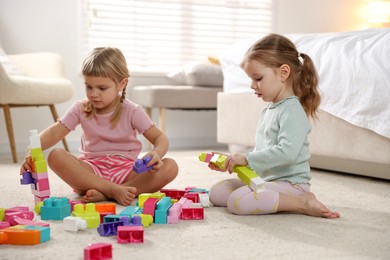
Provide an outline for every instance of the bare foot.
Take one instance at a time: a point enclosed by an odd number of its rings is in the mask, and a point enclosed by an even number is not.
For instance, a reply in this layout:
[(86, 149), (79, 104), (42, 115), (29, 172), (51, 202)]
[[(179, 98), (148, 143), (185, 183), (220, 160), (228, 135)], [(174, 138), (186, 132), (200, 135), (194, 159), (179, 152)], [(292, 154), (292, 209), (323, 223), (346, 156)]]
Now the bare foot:
[(111, 189), (111, 197), (117, 201), (120, 204), (124, 206), (129, 206), (134, 199), (135, 199), (135, 195), (137, 191), (138, 190), (134, 187), (119, 185), (114, 185)]
[(87, 191), (81, 200), (81, 202), (85, 203), (89, 203), (94, 202), (105, 201), (109, 199), (103, 194), (99, 191), (95, 189), (91, 189)]
[(316, 198), (314, 194), (310, 192), (308, 192), (301, 196), (305, 201), (305, 208), (303, 209), (303, 213), (307, 215), (312, 216), (328, 218), (332, 219), (341, 217), (340, 216), (339, 212), (334, 212), (330, 210)]

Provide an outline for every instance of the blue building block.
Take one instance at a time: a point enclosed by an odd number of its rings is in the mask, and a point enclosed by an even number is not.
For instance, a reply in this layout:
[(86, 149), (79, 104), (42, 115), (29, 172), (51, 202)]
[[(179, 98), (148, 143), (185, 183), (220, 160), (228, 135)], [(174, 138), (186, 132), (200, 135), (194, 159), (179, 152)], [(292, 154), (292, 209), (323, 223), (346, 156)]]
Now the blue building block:
[(133, 165), (133, 170), (138, 174), (146, 172), (152, 169), (153, 169), (153, 165), (148, 167), (147, 164), (150, 162), (151, 158), (152, 157), (146, 157), (143, 159), (137, 159), (134, 166)]
[(36, 230), (40, 231), (40, 243), (42, 243), (50, 240), (50, 227), (40, 226), (25, 226), (24, 229), (31, 230)]
[(71, 215), (71, 207), (67, 198), (63, 197), (59, 198), (60, 197), (53, 197), (43, 200), (43, 204), (40, 209), (41, 219), (44, 220), (62, 220), (66, 217)]
[(20, 182), (22, 185), (33, 184), (34, 184), (34, 182), (31, 172), (25, 171), (24, 173), (23, 171), (22, 178), (21, 177)]
[(171, 198), (169, 197), (164, 197), (157, 203), (155, 212), (154, 221), (157, 224), (167, 224), (167, 217), (169, 209), (172, 205)]
[(112, 215), (108, 215), (104, 216), (103, 221), (103, 223), (107, 223), (120, 221), (123, 216), (124, 218), (124, 215), (118, 215), (110, 214)]
[(142, 213), (142, 209), (140, 207), (136, 206), (128, 206), (124, 208), (119, 214), (119, 215), (123, 216), (127, 216), (131, 218), (133, 215)]

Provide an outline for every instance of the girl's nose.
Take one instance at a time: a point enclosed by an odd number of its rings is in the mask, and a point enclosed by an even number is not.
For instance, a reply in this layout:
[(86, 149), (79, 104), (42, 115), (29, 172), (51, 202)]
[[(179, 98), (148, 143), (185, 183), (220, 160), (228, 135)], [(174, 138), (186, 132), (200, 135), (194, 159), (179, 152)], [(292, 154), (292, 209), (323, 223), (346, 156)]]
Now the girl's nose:
[(91, 92), (91, 96), (94, 97), (95, 97), (99, 94), (98, 93), (96, 90), (92, 90)]

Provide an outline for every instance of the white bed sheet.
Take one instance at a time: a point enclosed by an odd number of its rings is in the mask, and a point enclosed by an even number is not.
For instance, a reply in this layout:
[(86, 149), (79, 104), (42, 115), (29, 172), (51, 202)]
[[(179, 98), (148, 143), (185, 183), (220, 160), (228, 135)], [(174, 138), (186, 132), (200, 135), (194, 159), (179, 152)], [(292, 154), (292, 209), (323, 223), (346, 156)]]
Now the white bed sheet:
[[(310, 55), (316, 66), (320, 79), (319, 87), (321, 92), (322, 101), (320, 107), (324, 111), (341, 118), (352, 124), (369, 129), (390, 139), (390, 28), (385, 29), (372, 29), (360, 31), (333, 33), (309, 34), (286, 34), (297, 46), (298, 51)], [(237, 93), (252, 92), (249, 79), (239, 66), (243, 56), (250, 46), (264, 35), (237, 42), (225, 51), (220, 58), (224, 79), (224, 92), (231, 93)]]

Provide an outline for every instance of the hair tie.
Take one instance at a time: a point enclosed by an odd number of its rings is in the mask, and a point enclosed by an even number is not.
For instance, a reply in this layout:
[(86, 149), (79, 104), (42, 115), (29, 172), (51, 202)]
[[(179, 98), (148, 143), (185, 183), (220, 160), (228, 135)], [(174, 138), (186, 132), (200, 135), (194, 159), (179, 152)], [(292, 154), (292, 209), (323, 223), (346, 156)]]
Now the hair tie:
[(301, 64), (303, 64), (304, 60), (302, 56), (302, 53), (298, 52), (298, 57), (297, 57)]

